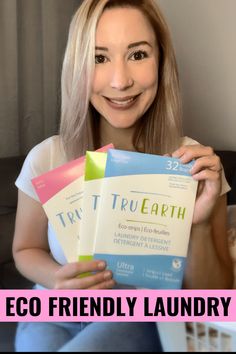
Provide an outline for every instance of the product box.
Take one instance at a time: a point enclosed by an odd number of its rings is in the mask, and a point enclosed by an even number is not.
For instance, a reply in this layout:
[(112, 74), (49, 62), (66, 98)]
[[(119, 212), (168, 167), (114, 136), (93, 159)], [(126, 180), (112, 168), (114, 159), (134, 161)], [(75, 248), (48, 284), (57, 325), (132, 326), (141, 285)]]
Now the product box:
[(102, 179), (104, 178), (106, 164), (107, 154), (100, 152), (92, 152), (86, 151), (86, 158), (84, 178), (84, 190), (83, 207), (82, 205), (83, 213), (83, 217), (81, 223), (80, 230), (79, 255), (79, 260), (89, 260), (93, 259), (94, 249), (94, 242), (97, 220), (98, 210), (100, 202), (101, 194)]
[(107, 261), (108, 268), (112, 270), (115, 279), (118, 283), (130, 285), (140, 288), (167, 289), (181, 289), (186, 259), (197, 188), (197, 183), (189, 173), (192, 163), (183, 164), (177, 159), (169, 157), (132, 152), (110, 149), (108, 153), (105, 174), (102, 185), (102, 190), (95, 239), (95, 259), (103, 259)]
[[(32, 178), (32, 183), (40, 200), (48, 218), (50, 225), (54, 231), (61, 247), (68, 262), (73, 262), (78, 260), (78, 245), (80, 237), (80, 224), (82, 217), (83, 188), (84, 178), (85, 157), (83, 156), (60, 166), (33, 179)], [(114, 146), (110, 144), (96, 151), (103, 152)]]

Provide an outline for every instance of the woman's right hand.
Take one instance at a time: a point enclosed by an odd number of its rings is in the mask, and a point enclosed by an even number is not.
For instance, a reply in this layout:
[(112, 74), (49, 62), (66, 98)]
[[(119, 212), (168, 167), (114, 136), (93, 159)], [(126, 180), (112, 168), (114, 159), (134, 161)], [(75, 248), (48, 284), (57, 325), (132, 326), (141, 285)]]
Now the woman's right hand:
[(106, 262), (97, 260), (93, 260), (91, 261), (81, 261), (67, 264), (63, 266), (56, 272), (55, 277), (55, 289), (109, 289), (114, 288), (115, 282), (112, 278), (112, 272), (106, 269)]

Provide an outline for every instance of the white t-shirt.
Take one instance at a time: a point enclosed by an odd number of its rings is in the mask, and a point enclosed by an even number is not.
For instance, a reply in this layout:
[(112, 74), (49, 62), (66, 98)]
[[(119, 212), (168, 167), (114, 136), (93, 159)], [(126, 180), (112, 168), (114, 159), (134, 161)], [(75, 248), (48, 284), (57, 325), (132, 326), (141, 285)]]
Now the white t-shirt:
[[(67, 162), (65, 152), (59, 136), (52, 136), (34, 147), (29, 153), (26, 158), (20, 173), (15, 183), (18, 188), (26, 194), (34, 199), (39, 202), (39, 199), (37, 195), (31, 182), (32, 179)], [(50, 250), (55, 260), (60, 264), (66, 264), (66, 259), (62, 249), (55, 235), (54, 231), (48, 222), (48, 239)]]
[[(57, 135), (49, 138), (37, 145), (30, 151), (25, 160), (21, 171), (15, 183), (18, 188), (26, 194), (37, 201), (39, 201), (38, 197), (35, 191), (31, 182), (32, 179), (67, 162), (65, 152), (62, 145), (60, 137)], [(58, 242), (54, 232), (49, 223), (48, 228), (48, 240), (50, 249), (52, 254), (56, 261), (60, 264), (66, 264), (66, 259), (62, 250)], [(228, 192), (230, 189), (225, 177), (224, 171), (222, 171), (222, 189), (221, 193), (222, 195)], [(185, 136), (182, 140), (181, 145), (190, 145), (197, 144), (198, 142)]]

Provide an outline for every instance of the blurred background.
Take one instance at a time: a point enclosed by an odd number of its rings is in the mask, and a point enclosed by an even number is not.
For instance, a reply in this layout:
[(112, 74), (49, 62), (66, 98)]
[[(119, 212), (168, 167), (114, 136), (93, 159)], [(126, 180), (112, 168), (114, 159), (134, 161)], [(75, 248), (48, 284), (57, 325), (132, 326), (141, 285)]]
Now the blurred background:
[(0, 157), (24, 155), (37, 143), (57, 132), (60, 110), (60, 74), (70, 21), (74, 12), (80, 3), (80, 0), (0, 0)]
[(158, 0), (170, 27), (175, 48), (179, 69), (184, 108), (184, 132), (204, 144), (213, 146), (215, 149), (236, 150), (236, 101), (235, 97), (236, 89), (236, 22), (235, 18), (236, 10), (236, 0)]

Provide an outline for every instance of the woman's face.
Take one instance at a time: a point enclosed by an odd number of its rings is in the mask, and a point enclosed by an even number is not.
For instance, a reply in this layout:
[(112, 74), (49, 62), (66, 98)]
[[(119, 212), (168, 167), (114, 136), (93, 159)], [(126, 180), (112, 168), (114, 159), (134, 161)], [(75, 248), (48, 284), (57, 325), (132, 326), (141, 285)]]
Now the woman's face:
[(138, 119), (142, 117), (154, 100), (157, 91), (158, 83), (158, 51), (155, 34), (150, 24), (141, 11), (133, 8), (117, 8), (104, 11), (98, 23), (96, 34), (95, 71), (92, 88), (91, 103), (95, 108), (107, 121), (110, 125), (116, 128), (129, 128), (135, 125)]

